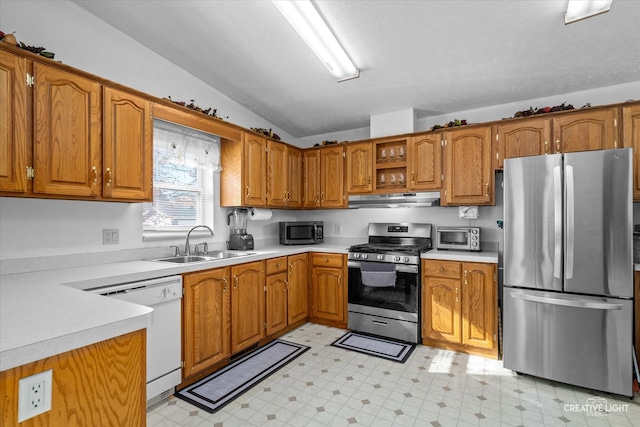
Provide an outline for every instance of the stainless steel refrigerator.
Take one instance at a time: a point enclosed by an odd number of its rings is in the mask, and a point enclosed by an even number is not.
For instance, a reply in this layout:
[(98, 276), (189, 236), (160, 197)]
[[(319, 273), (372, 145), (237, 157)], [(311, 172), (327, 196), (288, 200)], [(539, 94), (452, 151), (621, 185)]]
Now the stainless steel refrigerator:
[(507, 159), (504, 163), (504, 276), (503, 299), (503, 361), (505, 367), (518, 372), (601, 391), (632, 396), (633, 280), (632, 152), (629, 148)]

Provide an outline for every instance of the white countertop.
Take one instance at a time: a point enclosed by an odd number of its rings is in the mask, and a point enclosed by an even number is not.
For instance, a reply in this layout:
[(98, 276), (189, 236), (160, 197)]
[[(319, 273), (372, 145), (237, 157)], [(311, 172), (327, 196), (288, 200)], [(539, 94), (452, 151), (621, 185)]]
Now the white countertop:
[[(309, 246), (284, 246), (278, 245), (258, 250), (252, 255), (213, 261), (184, 264), (177, 264), (146, 260), (129, 261), (90, 265), (0, 276), (0, 371), (6, 370), (147, 327), (152, 323), (152, 309), (116, 299), (105, 297), (85, 290), (214, 268), (313, 251), (347, 254), (348, 246), (325, 244)], [(422, 259), (444, 259), (492, 263), (498, 263), (498, 252), (482, 252), (478, 253), (433, 250), (422, 255)]]

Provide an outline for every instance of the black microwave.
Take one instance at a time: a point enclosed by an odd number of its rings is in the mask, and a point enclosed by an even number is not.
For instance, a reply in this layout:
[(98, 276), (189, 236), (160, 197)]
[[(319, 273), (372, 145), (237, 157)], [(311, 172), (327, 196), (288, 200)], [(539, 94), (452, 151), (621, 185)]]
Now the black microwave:
[(324, 235), (324, 228), (323, 221), (294, 221), (292, 222), (279, 222), (279, 228), (280, 244), (287, 245), (317, 244), (324, 242), (323, 233)]

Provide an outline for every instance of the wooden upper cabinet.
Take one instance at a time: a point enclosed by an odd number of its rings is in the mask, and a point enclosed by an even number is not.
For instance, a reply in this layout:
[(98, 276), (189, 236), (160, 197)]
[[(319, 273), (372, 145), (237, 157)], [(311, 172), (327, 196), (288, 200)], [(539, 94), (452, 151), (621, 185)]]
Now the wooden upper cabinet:
[(103, 98), (103, 169), (102, 178), (103, 196), (112, 198), (145, 201), (152, 201), (153, 139), (153, 121), (150, 101), (142, 97), (108, 87), (104, 87)]
[(27, 133), (27, 89), (25, 83), (25, 79), (27, 72), (27, 63), (26, 59), (4, 51), (0, 51), (0, 191), (15, 192), (27, 192), (27, 178), (26, 167), (31, 165), (27, 159), (28, 150), (31, 146)]
[(634, 164), (633, 191), (633, 197), (634, 201), (640, 201), (640, 103), (622, 107), (623, 123), (622, 121), (624, 146), (633, 148)]
[(347, 189), (347, 193), (369, 193), (373, 190), (372, 179), (373, 167), (372, 146), (372, 142), (361, 142), (363, 143), (348, 144), (346, 147), (346, 162), (347, 176), (346, 181)]
[(100, 196), (100, 178), (102, 174), (101, 151), (101, 96), (100, 84), (96, 81), (39, 63), (34, 63), (35, 93), (34, 124), (34, 179), (33, 192), (38, 193), (87, 197)]
[(183, 352), (185, 363), (183, 374), (183, 380), (203, 371), (228, 357), (230, 353), (230, 304), (231, 284), (229, 267), (195, 273), (185, 274), (183, 278), (184, 295), (183, 302)]
[(303, 152), (303, 208), (320, 208), (320, 182), (321, 174), (320, 170), (321, 166), (320, 151), (319, 149), (308, 149)]
[(601, 109), (588, 109), (584, 111), (563, 114), (553, 118), (553, 126), (554, 146), (555, 152), (561, 152), (565, 153), (572, 152), (609, 149), (617, 147), (618, 135), (617, 121), (619, 109), (616, 107)]
[(429, 133), (429, 134), (414, 136), (410, 138), (407, 147), (408, 171), (408, 188), (412, 190), (434, 190), (442, 188), (442, 166), (441, 133)]
[(444, 196), (441, 200), (441, 205), (490, 205), (494, 203), (493, 172), (491, 158), (491, 126), (478, 126), (468, 128), (464, 127), (442, 133), (445, 143), (444, 151), (445, 155), (445, 187)]
[(287, 195), (289, 184), (287, 145), (268, 139), (267, 144), (267, 205), (274, 207), (283, 207), (287, 206)]
[(494, 130), (495, 140), (498, 145), (497, 168), (502, 170), (504, 159), (510, 158), (542, 155), (551, 153), (554, 148), (552, 143), (551, 126), (551, 121), (547, 118), (530, 118), (528, 119), (521, 119), (502, 124), (498, 124), (494, 126)]
[(287, 146), (288, 170), (288, 195), (287, 206), (291, 208), (301, 208), (302, 206), (303, 195), (302, 182), (302, 150)]
[(251, 207), (265, 206), (267, 202), (266, 192), (267, 193), (266, 177), (267, 175), (267, 158), (266, 154), (267, 144), (266, 138), (261, 137), (251, 132), (245, 132), (243, 167), (243, 173), (245, 185), (245, 191), (243, 199), (243, 206), (253, 206)]
[(321, 160), (321, 167), (320, 206), (326, 208), (343, 208), (345, 203), (344, 190), (344, 179), (343, 156), (344, 150), (341, 146), (323, 148), (320, 150)]

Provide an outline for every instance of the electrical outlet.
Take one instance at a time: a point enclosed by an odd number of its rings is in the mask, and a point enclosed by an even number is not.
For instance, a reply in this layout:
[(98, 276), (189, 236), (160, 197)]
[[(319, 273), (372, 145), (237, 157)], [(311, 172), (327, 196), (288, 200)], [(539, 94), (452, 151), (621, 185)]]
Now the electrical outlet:
[(342, 225), (340, 224), (336, 224), (335, 227), (335, 234), (337, 235), (341, 235), (342, 233)]
[(119, 229), (103, 229), (103, 242), (102, 240), (103, 245), (106, 245), (119, 244)]
[(52, 392), (52, 370), (48, 370), (19, 380), (18, 423), (51, 410)]

